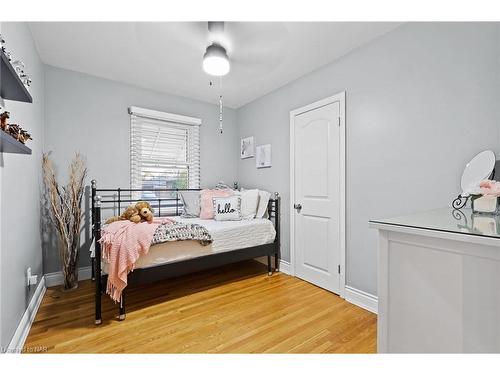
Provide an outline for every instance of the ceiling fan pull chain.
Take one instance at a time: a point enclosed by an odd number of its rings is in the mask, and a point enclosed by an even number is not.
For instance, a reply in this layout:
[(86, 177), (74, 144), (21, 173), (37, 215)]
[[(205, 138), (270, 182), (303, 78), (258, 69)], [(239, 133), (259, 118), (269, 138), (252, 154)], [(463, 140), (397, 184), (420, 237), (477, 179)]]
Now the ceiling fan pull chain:
[(220, 114), (219, 121), (219, 129), (221, 135), (223, 132), (223, 110), (222, 99), (222, 95), (220, 95), (219, 98), (219, 116)]
[(222, 97), (223, 99), (222, 92), (222, 77), (219, 77), (220, 87), (221, 93), (219, 97), (219, 129), (221, 135), (223, 132), (223, 108)]

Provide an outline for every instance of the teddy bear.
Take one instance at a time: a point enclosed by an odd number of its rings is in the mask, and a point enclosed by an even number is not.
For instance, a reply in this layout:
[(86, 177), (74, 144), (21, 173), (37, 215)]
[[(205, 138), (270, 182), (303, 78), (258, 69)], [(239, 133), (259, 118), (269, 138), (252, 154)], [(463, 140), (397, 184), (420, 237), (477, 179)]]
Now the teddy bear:
[(146, 221), (150, 223), (153, 221), (153, 210), (151, 206), (148, 202), (142, 201), (138, 201), (134, 208), (138, 211), (142, 221)]
[(142, 218), (139, 214), (139, 210), (133, 205), (130, 205), (120, 216), (116, 216), (108, 218), (105, 223), (109, 224), (116, 221), (125, 220), (130, 220), (131, 222), (138, 223), (140, 222)]
[(7, 118), (8, 120), (10, 116), (10, 112), (6, 111), (4, 111), (4, 112), (0, 114), (0, 126), (2, 130), (7, 131), (8, 127), (7, 122)]

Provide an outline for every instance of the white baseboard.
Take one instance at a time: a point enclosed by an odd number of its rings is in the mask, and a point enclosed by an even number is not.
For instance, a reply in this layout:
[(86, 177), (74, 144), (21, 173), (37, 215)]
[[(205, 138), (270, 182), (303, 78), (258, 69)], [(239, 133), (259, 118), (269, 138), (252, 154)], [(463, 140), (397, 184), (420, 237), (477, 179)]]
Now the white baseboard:
[(344, 296), (347, 301), (362, 308), (374, 313), (377, 314), (378, 306), (378, 300), (376, 296), (370, 294), (355, 288), (345, 285), (345, 294)]
[(30, 330), (32, 324), (34, 320), (46, 290), (45, 280), (45, 276), (42, 276), (33, 295), (27, 308), (23, 315), (13, 336), (9, 344), (7, 349), (7, 353), (20, 353), (23, 347)]
[[(63, 284), (63, 275), (61, 271), (57, 271), (59, 272), (48, 273), (44, 275), (45, 279), (46, 286), (47, 288), (49, 287), (58, 286)], [(78, 278), (80, 281), (85, 280), (87, 280), (91, 278), (91, 267), (89, 266), (85, 267), (79, 268), (78, 273)]]
[(291, 268), (291, 266), (289, 262), (282, 260), (280, 260), (280, 271), (288, 275), (292, 275)]
[[(291, 275), (291, 270), (290, 263), (286, 261), (282, 260), (280, 260), (279, 269), (279, 271), (289, 275)], [(265, 257), (260, 257), (254, 259), (261, 263), (267, 265), (267, 257), (263, 256)], [(273, 266), (274, 264), (274, 256), (272, 262)]]
[[(344, 298), (349, 302), (373, 313), (377, 314), (378, 306), (378, 300), (376, 296), (370, 294), (355, 288), (346, 285), (345, 287)], [(294, 276), (292, 270), (291, 265), (288, 261), (280, 260), (280, 272), (289, 275)], [(267, 265), (267, 257), (256, 258), (256, 260), (262, 263)]]

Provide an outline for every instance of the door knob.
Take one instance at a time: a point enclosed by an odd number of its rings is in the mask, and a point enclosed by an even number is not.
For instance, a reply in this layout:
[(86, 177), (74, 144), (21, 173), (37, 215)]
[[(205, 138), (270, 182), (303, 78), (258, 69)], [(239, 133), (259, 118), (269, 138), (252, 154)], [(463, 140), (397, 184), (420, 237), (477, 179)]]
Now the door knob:
[(299, 211), (302, 209), (302, 205), (300, 204), (294, 204), (294, 208)]

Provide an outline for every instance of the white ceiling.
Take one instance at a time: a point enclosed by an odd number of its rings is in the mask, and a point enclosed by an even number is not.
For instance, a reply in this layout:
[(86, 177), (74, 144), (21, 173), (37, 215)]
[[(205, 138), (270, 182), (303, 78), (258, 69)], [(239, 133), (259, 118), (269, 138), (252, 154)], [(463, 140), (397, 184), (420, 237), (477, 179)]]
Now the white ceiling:
[[(42, 22), (29, 24), (41, 59), (47, 64), (159, 91), (188, 97), (218, 104), (219, 79), (205, 74), (201, 66), (203, 53), (210, 41), (206, 22), (118, 23), (109, 22), (73, 23)], [(364, 22), (298, 22), (294, 23), (230, 22), (225, 24), (225, 30), (221, 41), (228, 51), (232, 71), (221, 80), (225, 106), (237, 108), (286, 84), (344, 55), (350, 51), (397, 27), (400, 23)], [(213, 79), (215, 87), (208, 84)]]

